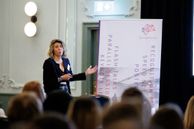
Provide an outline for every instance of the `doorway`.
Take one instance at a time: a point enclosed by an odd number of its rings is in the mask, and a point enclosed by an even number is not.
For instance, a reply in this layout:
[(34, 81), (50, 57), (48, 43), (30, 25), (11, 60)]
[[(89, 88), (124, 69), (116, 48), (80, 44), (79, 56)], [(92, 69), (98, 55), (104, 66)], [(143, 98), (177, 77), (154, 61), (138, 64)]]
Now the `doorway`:
[[(98, 57), (99, 35), (99, 23), (83, 23), (83, 38), (82, 55), (82, 69), (84, 70), (91, 65), (93, 66), (97, 65), (98, 61)], [(96, 88), (96, 73), (95, 75), (89, 76), (88, 76), (86, 81), (82, 81), (82, 95), (86, 95), (95, 94)]]

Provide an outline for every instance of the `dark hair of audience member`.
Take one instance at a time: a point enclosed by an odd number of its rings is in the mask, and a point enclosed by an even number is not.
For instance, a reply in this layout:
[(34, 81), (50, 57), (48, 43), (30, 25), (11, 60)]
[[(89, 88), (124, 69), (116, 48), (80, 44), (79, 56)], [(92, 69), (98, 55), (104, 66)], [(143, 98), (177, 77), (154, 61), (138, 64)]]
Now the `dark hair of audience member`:
[(148, 128), (147, 127), (149, 123), (149, 121), (151, 117), (151, 105), (147, 98), (144, 95), (138, 88), (134, 87), (130, 87), (124, 91), (121, 97), (121, 101), (124, 102), (126, 102), (135, 106), (138, 110), (141, 115), (142, 120), (144, 128)]
[(128, 103), (124, 103), (120, 102), (120, 103), (113, 104), (111, 107), (106, 110), (105, 111), (103, 117), (102, 123), (103, 129), (136, 129), (142, 129), (142, 125), (141, 116), (139, 113), (139, 112), (136, 107)]
[(44, 111), (56, 112), (61, 113), (65, 115), (66, 114), (71, 100), (72, 100), (72, 96), (71, 96), (67, 93), (63, 92), (65, 91), (60, 90), (56, 90), (49, 94), (48, 95), (43, 104)]
[(184, 123), (185, 129), (194, 129), (194, 96), (192, 96), (189, 100), (187, 104), (187, 106), (185, 112), (184, 119)]
[(40, 98), (41, 102), (43, 102), (45, 98), (45, 96), (43, 88), (41, 84), (39, 83), (41, 82), (35, 81), (31, 81), (27, 82), (24, 86), (22, 90), (22, 92), (33, 92)]
[(78, 129), (95, 129), (100, 125), (101, 119), (100, 111), (100, 107), (96, 101), (90, 97), (87, 97), (84, 96), (80, 97), (71, 102), (67, 115), (69, 120), (73, 121), (77, 128)]
[(164, 105), (160, 107), (152, 117), (150, 121), (149, 129), (184, 129), (183, 125), (183, 121), (180, 115), (177, 111), (177, 110), (173, 108), (168, 105)]
[(68, 121), (67, 120), (65, 116), (59, 113), (53, 112), (51, 112), (47, 113), (49, 112), (45, 113), (44, 114), (39, 116), (35, 118), (32, 122), (31, 128), (28, 129), (75, 129), (75, 128), (72, 122)]
[(29, 121), (33, 119), (36, 116), (42, 112), (42, 104), (39, 99), (35, 94), (31, 93), (29, 93), (23, 92), (11, 98), (8, 104), (7, 113), (7, 115), (9, 122), (13, 123), (16, 122), (25, 121)]
[(141, 91), (135, 87), (131, 87), (127, 89), (123, 92), (123, 93), (121, 97), (122, 102), (127, 102), (131, 104), (136, 106), (140, 112), (141, 114), (142, 110), (143, 100), (143, 95)]

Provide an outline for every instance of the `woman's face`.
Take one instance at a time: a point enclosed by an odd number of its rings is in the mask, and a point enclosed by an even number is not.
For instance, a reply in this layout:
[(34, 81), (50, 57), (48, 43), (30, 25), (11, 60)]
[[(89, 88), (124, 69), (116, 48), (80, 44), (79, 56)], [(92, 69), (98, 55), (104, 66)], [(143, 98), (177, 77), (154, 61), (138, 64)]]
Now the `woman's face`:
[(62, 56), (64, 51), (62, 44), (58, 42), (56, 42), (53, 46), (53, 55), (56, 56)]

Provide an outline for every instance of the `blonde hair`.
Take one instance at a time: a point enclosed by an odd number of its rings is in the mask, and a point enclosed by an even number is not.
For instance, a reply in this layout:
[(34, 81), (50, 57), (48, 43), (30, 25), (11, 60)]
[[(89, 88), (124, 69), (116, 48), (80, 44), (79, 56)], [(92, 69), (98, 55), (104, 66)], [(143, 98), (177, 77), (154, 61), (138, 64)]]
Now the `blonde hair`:
[(189, 100), (187, 104), (187, 106), (185, 112), (184, 121), (184, 125), (186, 129), (194, 129), (194, 96), (192, 96)]
[(53, 39), (50, 43), (49, 49), (48, 52), (48, 56), (51, 58), (53, 58), (54, 54), (54, 44), (56, 43), (60, 43), (62, 45), (63, 49), (63, 53), (62, 57), (66, 57), (66, 52), (65, 54), (66, 48), (62, 40), (57, 39)]

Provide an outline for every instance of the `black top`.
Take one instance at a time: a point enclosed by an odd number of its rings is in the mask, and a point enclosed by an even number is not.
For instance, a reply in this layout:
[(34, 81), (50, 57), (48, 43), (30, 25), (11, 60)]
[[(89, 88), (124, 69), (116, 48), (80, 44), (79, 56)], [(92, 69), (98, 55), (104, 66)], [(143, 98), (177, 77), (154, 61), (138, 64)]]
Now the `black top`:
[(0, 129), (8, 129), (8, 128), (11, 124), (8, 120), (8, 118), (0, 117)]
[(47, 94), (51, 92), (52, 91), (59, 89), (60, 89), (60, 82), (58, 80), (59, 77), (65, 74), (69, 74), (68, 73), (72, 75), (72, 76), (73, 77), (68, 81), (64, 81), (68, 84), (67, 85), (69, 93), (71, 93), (70, 88), (70, 86), (69, 81), (72, 81), (81, 80), (85, 80), (86, 78), (86, 77), (85, 73), (73, 74), (71, 68), (70, 63), (68, 58), (62, 58), (64, 67), (64, 72), (60, 70), (59, 64), (58, 64), (53, 60), (55, 59), (49, 58), (47, 59), (46, 59), (43, 65), (43, 79), (44, 89)]

